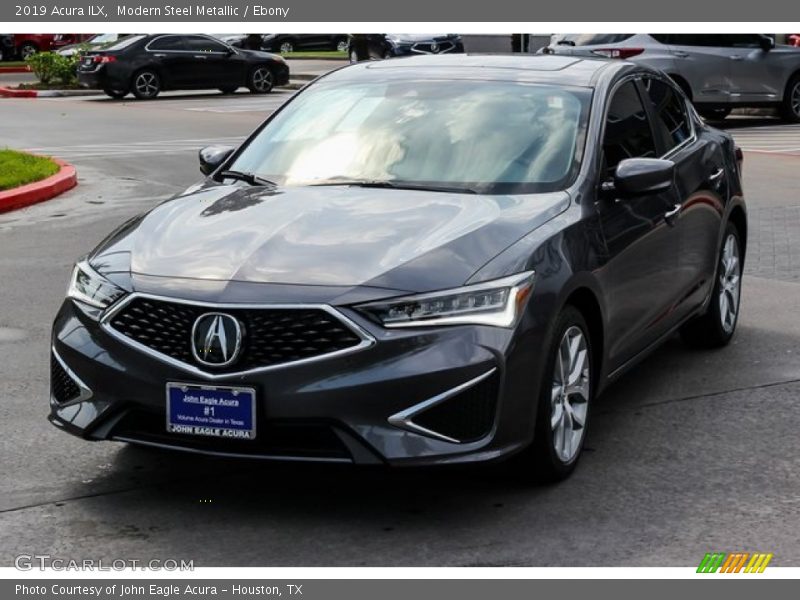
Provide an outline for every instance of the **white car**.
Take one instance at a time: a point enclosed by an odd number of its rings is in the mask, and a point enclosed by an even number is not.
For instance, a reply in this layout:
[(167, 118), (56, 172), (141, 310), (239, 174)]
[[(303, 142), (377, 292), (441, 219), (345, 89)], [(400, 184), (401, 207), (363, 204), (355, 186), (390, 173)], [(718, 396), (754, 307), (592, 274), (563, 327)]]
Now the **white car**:
[(553, 36), (550, 44), (541, 51), (545, 53), (626, 59), (662, 70), (678, 83), (703, 116), (714, 119), (724, 119), (734, 107), (777, 107), (785, 119), (791, 122), (800, 122), (800, 48), (784, 45), (776, 45), (772, 37), (762, 34), (559, 34)]

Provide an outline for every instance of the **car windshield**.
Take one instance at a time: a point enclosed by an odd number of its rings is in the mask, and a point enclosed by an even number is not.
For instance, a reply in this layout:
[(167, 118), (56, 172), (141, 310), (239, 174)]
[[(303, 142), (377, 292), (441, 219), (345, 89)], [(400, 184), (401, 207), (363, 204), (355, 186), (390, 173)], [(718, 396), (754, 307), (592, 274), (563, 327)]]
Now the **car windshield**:
[(591, 91), (584, 88), (570, 88), (505, 81), (452, 80), (379, 81), (375, 82), (319, 83), (308, 88), (277, 113), (239, 155), (229, 169), (252, 174), (284, 186), (359, 183), (437, 187), (483, 193), (532, 193), (561, 189), (572, 180), (581, 156)]

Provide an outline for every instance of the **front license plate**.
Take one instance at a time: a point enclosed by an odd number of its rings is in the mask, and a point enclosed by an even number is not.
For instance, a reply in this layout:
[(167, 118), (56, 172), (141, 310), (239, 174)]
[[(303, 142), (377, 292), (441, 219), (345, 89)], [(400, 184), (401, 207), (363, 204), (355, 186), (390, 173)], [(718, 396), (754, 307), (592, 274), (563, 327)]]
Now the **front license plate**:
[(235, 387), (220, 387), (179, 383), (168, 383), (166, 396), (167, 406), (167, 431), (173, 433), (241, 439), (254, 439), (256, 431), (255, 404), (255, 390), (251, 388)]

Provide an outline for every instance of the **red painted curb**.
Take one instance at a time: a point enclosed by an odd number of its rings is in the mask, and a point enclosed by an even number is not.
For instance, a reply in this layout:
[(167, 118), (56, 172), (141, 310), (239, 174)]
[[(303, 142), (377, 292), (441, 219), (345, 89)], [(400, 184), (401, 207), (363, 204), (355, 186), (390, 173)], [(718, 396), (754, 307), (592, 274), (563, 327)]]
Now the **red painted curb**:
[(36, 98), (38, 95), (38, 90), (18, 90), (4, 87), (0, 87), (0, 96), (4, 97), (29, 98)]
[(7, 73), (27, 73), (31, 72), (30, 67), (26, 66), (19, 66), (11, 67), (5, 66), (7, 67), (0, 66), (0, 74)]
[(61, 167), (59, 172), (43, 180), (25, 185), (14, 189), (0, 192), (0, 214), (27, 206), (53, 198), (77, 185), (77, 172), (73, 166), (59, 159), (51, 159)]

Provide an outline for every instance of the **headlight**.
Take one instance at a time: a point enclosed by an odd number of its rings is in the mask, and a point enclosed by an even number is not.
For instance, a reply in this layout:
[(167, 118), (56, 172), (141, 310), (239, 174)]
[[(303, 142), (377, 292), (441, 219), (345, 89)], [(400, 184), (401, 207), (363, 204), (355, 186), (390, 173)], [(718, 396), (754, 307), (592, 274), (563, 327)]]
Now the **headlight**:
[(509, 328), (515, 324), (531, 293), (533, 287), (534, 273), (530, 271), (508, 277), (474, 285), (359, 305), (356, 309), (372, 317), (388, 328), (418, 327), (429, 326), (469, 324), (478, 324)]
[(125, 294), (124, 290), (110, 282), (92, 268), (87, 261), (80, 261), (75, 265), (67, 292), (67, 296), (81, 303), (97, 309), (105, 309)]

